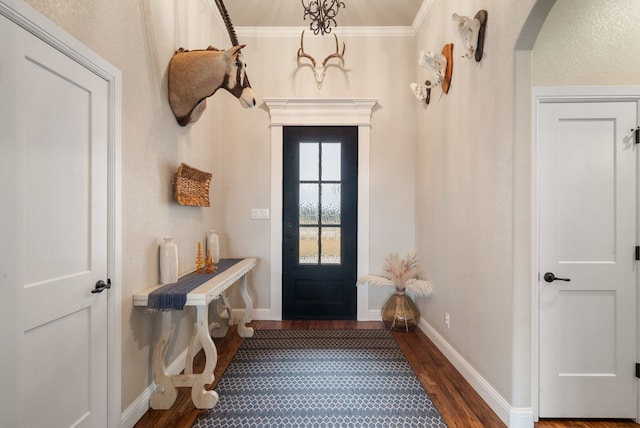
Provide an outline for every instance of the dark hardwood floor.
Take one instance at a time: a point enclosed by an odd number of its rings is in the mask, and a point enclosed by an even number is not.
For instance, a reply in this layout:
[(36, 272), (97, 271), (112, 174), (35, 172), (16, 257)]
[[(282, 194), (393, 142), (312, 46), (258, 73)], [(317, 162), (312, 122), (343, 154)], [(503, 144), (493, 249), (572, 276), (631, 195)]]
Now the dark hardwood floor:
[[(412, 333), (393, 333), (396, 339), (419, 379), (450, 428), (463, 428), (486, 427), (493, 428), (506, 427), (503, 423), (437, 348), (421, 331), (417, 330)], [(190, 428), (200, 410), (195, 409), (191, 400), (189, 389), (180, 387), (177, 401), (170, 410), (149, 410), (134, 427), (137, 428), (162, 427), (181, 428)], [(251, 325), (256, 329), (270, 330), (279, 329), (346, 329), (350, 328), (369, 329), (381, 329), (385, 326), (380, 322), (330, 321), (254, 321)], [(232, 327), (224, 338), (214, 339), (218, 352), (218, 362), (215, 372), (215, 381), (210, 387), (214, 388), (217, 382), (244, 340), (238, 336), (235, 327)], [(535, 424), (535, 428), (607, 428), (640, 427), (632, 421), (596, 421), (544, 420)], [(194, 372), (200, 372), (204, 365), (203, 351), (194, 360)]]

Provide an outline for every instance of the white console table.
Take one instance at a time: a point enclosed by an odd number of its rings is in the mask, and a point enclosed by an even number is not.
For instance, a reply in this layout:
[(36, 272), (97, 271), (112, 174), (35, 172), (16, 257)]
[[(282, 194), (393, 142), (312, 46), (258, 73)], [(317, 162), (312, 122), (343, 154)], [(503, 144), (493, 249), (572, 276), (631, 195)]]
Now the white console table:
[[(237, 282), (240, 282), (240, 291), (246, 307), (244, 316), (238, 327), (238, 332), (241, 337), (253, 337), (253, 328), (245, 326), (250, 322), (253, 304), (247, 290), (246, 275), (256, 264), (256, 258), (244, 258), (187, 293), (185, 306), (196, 307), (197, 319), (188, 350), (183, 374), (170, 375), (167, 370), (164, 359), (168, 343), (173, 331), (171, 316), (173, 311), (167, 310), (162, 312), (162, 333), (155, 347), (152, 359), (154, 382), (162, 388), (155, 392), (150, 399), (150, 406), (154, 409), (169, 409), (177, 398), (177, 387), (191, 387), (191, 394), (194, 405), (200, 409), (212, 409), (218, 401), (218, 392), (205, 389), (205, 385), (212, 383), (214, 379), (214, 372), (218, 357), (216, 348), (211, 336), (211, 327), (221, 328), (220, 336), (224, 335), (231, 319), (230, 312), (226, 324), (217, 309), (213, 311), (214, 323), (209, 324), (208, 316), (210, 303), (222, 298), (228, 310), (230, 310), (225, 291)], [(198, 342), (202, 344), (206, 360), (204, 370), (199, 374), (193, 374), (193, 362)], [(149, 295), (164, 286), (158, 285), (136, 293), (133, 297), (134, 306), (149, 306)]]

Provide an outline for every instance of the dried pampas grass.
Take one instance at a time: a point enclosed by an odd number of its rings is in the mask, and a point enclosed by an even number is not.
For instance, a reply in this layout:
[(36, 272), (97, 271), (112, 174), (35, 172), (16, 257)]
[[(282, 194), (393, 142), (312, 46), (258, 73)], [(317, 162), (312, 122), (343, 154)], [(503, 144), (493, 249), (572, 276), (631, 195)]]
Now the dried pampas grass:
[(422, 280), (417, 278), (419, 271), (415, 251), (411, 251), (405, 259), (400, 259), (397, 254), (391, 254), (386, 258), (384, 270), (389, 276), (366, 275), (358, 279), (356, 285), (368, 284), (376, 286), (382, 286), (393, 285), (399, 291), (405, 291), (405, 289), (414, 292), (417, 296), (429, 297), (432, 293), (432, 286), (430, 282), (426, 280)]

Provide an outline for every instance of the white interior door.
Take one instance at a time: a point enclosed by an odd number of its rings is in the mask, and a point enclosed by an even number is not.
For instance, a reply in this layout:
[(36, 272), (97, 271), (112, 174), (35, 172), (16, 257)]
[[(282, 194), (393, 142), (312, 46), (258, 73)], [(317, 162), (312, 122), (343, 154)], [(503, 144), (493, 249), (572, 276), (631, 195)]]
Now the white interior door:
[(9, 320), (16, 329), (16, 334), (2, 340), (16, 353), (17, 367), (3, 367), (3, 370), (17, 370), (18, 420), (24, 427), (107, 427), (107, 392), (108, 331), (107, 292), (91, 293), (97, 281), (107, 279), (107, 164), (108, 84), (83, 66), (0, 15), (0, 45), (4, 53), (0, 58), (0, 128), (2, 132), (2, 164), (11, 170), (11, 182), (0, 186), (4, 227), (0, 254), (13, 262), (2, 265), (3, 286), (10, 287), (17, 320)]
[[(637, 194), (637, 150), (630, 130), (636, 127), (638, 112), (636, 101), (564, 102), (540, 103), (538, 113), (539, 230), (539, 417), (636, 418), (636, 383), (634, 379), (636, 344), (636, 263), (633, 256), (636, 243)], [(549, 282), (549, 274), (571, 281), (557, 280)]]

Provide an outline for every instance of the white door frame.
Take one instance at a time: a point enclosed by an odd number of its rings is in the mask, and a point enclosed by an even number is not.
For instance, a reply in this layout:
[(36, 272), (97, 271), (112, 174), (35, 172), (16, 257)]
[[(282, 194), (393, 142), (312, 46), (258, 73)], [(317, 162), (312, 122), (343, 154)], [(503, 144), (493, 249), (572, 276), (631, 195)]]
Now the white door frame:
[[(532, 87), (531, 168), (531, 261), (531, 276), (532, 304), (531, 308), (532, 348), (532, 395), (531, 399), (535, 421), (539, 420), (539, 309), (540, 289), (538, 283), (539, 261), (539, 241), (540, 237), (538, 225), (539, 199), (538, 173), (539, 167), (537, 156), (538, 150), (538, 139), (537, 132), (539, 107), (541, 103), (552, 102), (576, 102), (594, 100), (602, 101), (625, 100), (636, 100), (640, 103), (640, 87), (603, 87), (599, 86), (587, 87), (571, 86), (567, 87)], [(640, 394), (637, 394), (638, 398), (636, 420), (640, 420)], [(636, 324), (636, 337), (640, 338), (640, 328)], [(640, 230), (640, 216), (636, 219), (637, 230)], [(640, 354), (640, 340), (636, 352), (636, 359)], [(640, 236), (636, 236), (636, 240), (640, 245)], [(636, 273), (636, 289), (638, 286), (638, 277)], [(636, 308), (640, 307), (640, 303), (636, 300)], [(640, 393), (640, 382), (636, 384)], [(640, 192), (640, 182), (637, 188)]]
[(55, 48), (106, 81), (108, 86), (108, 123), (107, 127), (108, 159), (108, 200), (107, 273), (113, 285), (108, 294), (108, 347), (109, 351), (107, 368), (108, 376), (108, 427), (119, 427), (121, 423), (121, 335), (122, 233), (121, 194), (121, 72), (102, 58), (61, 29), (44, 16), (22, 1), (14, 0), (0, 0), (0, 15), (2, 15)]
[[(371, 116), (378, 99), (312, 99), (290, 98), (264, 98), (263, 100), (269, 109), (270, 115), (271, 139), (271, 232), (270, 319), (277, 320), (282, 319), (282, 224), (283, 140), (283, 126), (358, 126), (358, 225), (357, 276), (360, 277), (369, 271), (369, 159)], [(369, 295), (367, 287), (357, 287), (357, 320), (379, 319), (379, 311), (369, 311)]]

